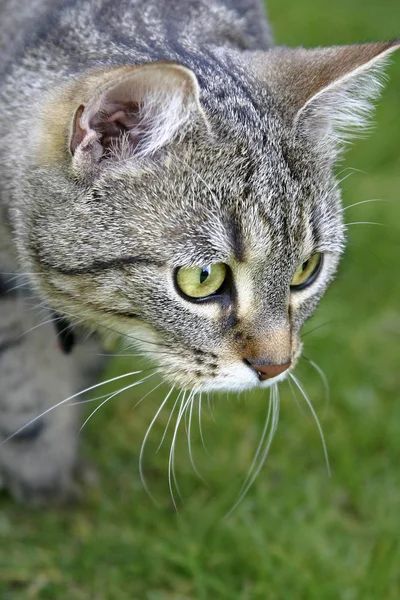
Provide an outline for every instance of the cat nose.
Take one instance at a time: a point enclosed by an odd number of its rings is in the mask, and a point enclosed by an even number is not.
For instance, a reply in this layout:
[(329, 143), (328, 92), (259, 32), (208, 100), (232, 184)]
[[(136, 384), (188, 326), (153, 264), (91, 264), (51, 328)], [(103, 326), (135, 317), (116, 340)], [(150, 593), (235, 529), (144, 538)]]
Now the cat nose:
[(279, 375), (291, 367), (291, 362), (287, 362), (283, 364), (274, 365), (268, 364), (258, 364), (254, 361), (246, 359), (244, 359), (244, 362), (253, 368), (256, 372), (258, 376), (260, 381), (263, 381), (275, 377)]

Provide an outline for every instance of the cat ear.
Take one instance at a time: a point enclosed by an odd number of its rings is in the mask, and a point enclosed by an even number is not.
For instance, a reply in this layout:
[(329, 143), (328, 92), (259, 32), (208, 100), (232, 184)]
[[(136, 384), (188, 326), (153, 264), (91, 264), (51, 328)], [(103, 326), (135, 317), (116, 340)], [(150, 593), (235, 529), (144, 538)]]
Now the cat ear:
[(179, 135), (184, 135), (193, 112), (201, 110), (199, 102), (199, 87), (195, 76), (189, 69), (174, 63), (153, 63), (124, 70), (116, 69), (115, 74), (107, 83), (98, 88), (87, 103), (79, 105), (75, 113), (70, 138), (70, 149), (73, 159), (73, 168), (78, 171), (96, 170), (101, 162), (112, 160), (116, 161), (133, 157), (141, 158), (152, 155)]
[(264, 77), (271, 90), (280, 100), (294, 127), (295, 131), (307, 136), (318, 144), (323, 143), (335, 148), (367, 124), (373, 105), (373, 101), (378, 95), (381, 87), (384, 67), (390, 54), (400, 47), (400, 41), (310, 49), (279, 49), (273, 50), (265, 56)]

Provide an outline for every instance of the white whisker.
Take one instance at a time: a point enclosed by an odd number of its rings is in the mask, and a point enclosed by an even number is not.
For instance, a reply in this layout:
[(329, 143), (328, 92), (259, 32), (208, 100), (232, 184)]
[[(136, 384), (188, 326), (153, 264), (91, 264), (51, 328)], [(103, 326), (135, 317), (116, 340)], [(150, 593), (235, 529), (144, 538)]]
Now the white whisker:
[(14, 277), (15, 278), (21, 277), (29, 275), (44, 275), (44, 273), (40, 272), (17, 272), (19, 273), (13, 272), (0, 272), (3, 275), (10, 275)]
[(178, 414), (171, 443), (169, 458), (168, 471), (168, 477), (169, 485), (171, 496), (176, 512), (178, 512), (177, 504), (174, 495), (172, 481), (174, 484), (177, 492), (180, 498), (181, 497), (181, 493), (179, 488), (175, 471), (175, 446), (180, 423), (186, 409), (190, 402), (193, 391), (189, 393), (188, 399), (186, 399), (186, 391), (184, 391)]
[(199, 471), (196, 465), (193, 454), (191, 440), (191, 428), (192, 422), (193, 406), (196, 395), (195, 390), (191, 395), (189, 404), (185, 412), (187, 413), (189, 410), (189, 414), (187, 434), (188, 450), (191, 464), (197, 476), (205, 483), (205, 481), (203, 477)]
[[(132, 407), (131, 412), (138, 406), (152, 393), (162, 385), (164, 384), (164, 381), (162, 381), (159, 383), (143, 396), (142, 396), (140, 400), (136, 402), (134, 406)], [(161, 371), (157, 370), (154, 374), (157, 374)]]
[[(357, 169), (352, 169), (352, 170), (341, 178), (336, 180), (335, 183), (335, 187), (339, 187), (342, 183), (354, 174), (354, 172), (358, 172), (361, 173), (363, 172)], [(338, 173), (338, 176), (345, 172), (346, 170), (350, 170), (350, 168), (346, 169), (345, 169)]]
[[(111, 353), (113, 352), (105, 353), (100, 353), (96, 352), (96, 355), (100, 356), (117, 357), (138, 357), (149, 358), (149, 354), (143, 353), (145, 352), (127, 353)], [(151, 352), (152, 356), (154, 354), (170, 356), (172, 354), (168, 351), (154, 350), (152, 348)]]
[(263, 447), (265, 438), (267, 433), (270, 421), (272, 410), (272, 404), (273, 406), (272, 398), (275, 392), (275, 388), (274, 386), (270, 388), (270, 394), (269, 401), (268, 410), (264, 426), (260, 440), (255, 454), (247, 475), (243, 483), (239, 492), (239, 496), (246, 487), (248, 482), (251, 478), (253, 472), (257, 464), (259, 456)]
[(174, 413), (176, 407), (182, 394), (183, 394), (183, 390), (180, 390), (175, 401), (166, 424), (163, 435), (159, 444), (156, 450), (156, 454), (159, 451), (163, 443), (167, 433), (169, 426), (171, 420)]
[(60, 320), (60, 319), (56, 317), (52, 317), (54, 318), (47, 319), (32, 327), (20, 334), (17, 339), (24, 337), (24, 336), (40, 327), (50, 323), (56, 322), (56, 321)]
[(174, 484), (179, 496), (181, 496), (178, 484), (177, 483), (174, 466), (174, 458), (175, 444), (177, 433), (182, 415), (183, 411), (183, 406), (185, 406), (186, 395), (186, 391), (183, 391), (183, 393), (172, 439), (170, 449), (168, 464), (168, 481), (171, 498), (176, 511), (178, 514), (178, 510), (175, 498), (173, 487), (173, 482)]
[(151, 422), (149, 426), (143, 439), (140, 451), (139, 458), (139, 471), (142, 483), (145, 490), (151, 499), (155, 502), (155, 500), (149, 489), (144, 475), (143, 466), (143, 457), (146, 443), (151, 430), (159, 415), (166, 404), (172, 393), (175, 388), (172, 387), (161, 404)]
[(295, 390), (291, 380), (288, 377), (287, 381), (291, 390), (292, 395), (295, 401), (298, 408), (302, 414), (305, 414), (304, 410), (299, 401)]
[(200, 438), (204, 449), (207, 455), (211, 458), (210, 454), (205, 443), (202, 426), (202, 392), (199, 393), (198, 406), (198, 418), (199, 428)]
[(326, 464), (329, 477), (331, 475), (330, 468), (329, 458), (322, 428), (317, 415), (304, 389), (298, 379), (290, 372), (289, 376), (294, 382), (298, 388), (305, 400), (317, 425), (321, 440), (325, 457)]
[[(6, 292), (8, 294), (9, 294), (16, 291), (17, 290), (28, 287), (26, 282), (21, 282), (10, 288), (7, 287)], [(36, 297), (32, 295), (30, 298)], [(12, 279), (8, 280), (11, 281), (12, 281)]]
[(329, 383), (327, 378), (324, 372), (319, 365), (312, 360), (308, 358), (306, 358), (306, 359), (312, 367), (316, 370), (320, 377), (323, 383), (325, 389), (326, 397), (326, 402), (329, 403), (330, 397)]
[(375, 222), (363, 221), (365, 222), (355, 222), (345, 223), (346, 228), (347, 227), (353, 225), (363, 224), (368, 225), (376, 225), (384, 227), (386, 227), (386, 224)]
[(143, 373), (143, 370), (122, 374), (91, 386), (74, 394), (50, 407), (44, 411), (39, 415), (35, 417), (28, 422), (17, 430), (7, 438), (1, 442), (0, 441), (0, 446), (4, 444), (10, 440), (32, 424), (47, 414), (61, 406), (65, 404), (69, 401), (81, 395), (108, 383), (111, 383), (125, 377), (131, 376)]
[[(258, 447), (247, 477), (239, 493), (239, 496), (235, 503), (228, 513), (225, 516), (225, 520), (229, 517), (241, 502), (259, 474), (266, 459), (275, 433), (277, 428), (279, 417), (279, 393), (278, 386), (275, 384), (270, 390), (269, 406), (267, 415), (260, 442)], [(269, 433), (267, 433), (269, 427)], [(271, 420), (271, 425), (269, 426)], [(256, 467), (257, 460), (258, 462)]]
[(113, 393), (96, 407), (84, 422), (80, 428), (78, 434), (79, 435), (82, 431), (85, 426), (98, 410), (110, 400), (117, 395), (140, 384), (157, 374), (157, 372), (155, 372), (143, 378), (139, 381), (129, 385)]
[(366, 200), (360, 201), (352, 204), (343, 208), (343, 212), (345, 212), (350, 209), (356, 206), (368, 203), (372, 203), (381, 202), (391, 203), (391, 201), (390, 200), (380, 199), (368, 199)]
[(213, 394), (211, 397), (210, 392), (207, 392), (207, 405), (211, 416), (213, 421), (215, 422), (215, 416), (214, 412), (215, 408), (214, 402), (214, 398)]
[(107, 393), (97, 397), (70, 403), (65, 405), (65, 408), (81, 405), (95, 402), (109, 396), (110, 392)]

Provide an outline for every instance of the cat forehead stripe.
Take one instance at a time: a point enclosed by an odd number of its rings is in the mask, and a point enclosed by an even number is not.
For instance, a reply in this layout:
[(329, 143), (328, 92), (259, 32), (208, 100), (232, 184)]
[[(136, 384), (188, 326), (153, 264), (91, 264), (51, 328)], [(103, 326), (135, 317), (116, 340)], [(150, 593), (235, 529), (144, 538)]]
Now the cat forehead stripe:
[(163, 266), (165, 263), (161, 261), (152, 260), (140, 257), (124, 257), (106, 261), (96, 261), (84, 266), (67, 268), (51, 264), (45, 261), (40, 261), (41, 266), (42, 266), (58, 273), (71, 276), (75, 275), (92, 274), (111, 269), (118, 268), (132, 264), (154, 265)]

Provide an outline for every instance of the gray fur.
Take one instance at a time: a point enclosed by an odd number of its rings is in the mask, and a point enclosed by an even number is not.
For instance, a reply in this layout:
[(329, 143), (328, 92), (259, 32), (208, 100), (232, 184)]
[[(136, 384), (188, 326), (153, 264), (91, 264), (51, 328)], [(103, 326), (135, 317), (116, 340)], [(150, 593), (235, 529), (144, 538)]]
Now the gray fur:
[[(76, 322), (86, 321), (91, 328), (111, 330), (126, 336), (159, 363), (166, 378), (177, 385), (202, 389), (247, 389), (259, 384), (256, 373), (242, 360), (249, 357), (264, 363), (296, 362), (301, 350), (300, 327), (311, 314), (333, 276), (345, 242), (339, 194), (331, 171), (341, 137), (335, 128), (340, 103), (345, 106), (343, 122), (363, 107), (353, 96), (360, 85), (366, 99), (374, 94), (374, 69), (397, 44), (308, 52), (275, 49), (259, 0), (87, 0), (18, 2), (6, 0), (1, 9), (0, 179), (1, 232), (11, 238), (0, 254), (1, 270), (25, 273), (28, 284), (40, 301)], [(75, 104), (66, 122), (54, 128), (51, 113), (69, 104), (73, 93), (66, 86), (79, 81), (94, 69), (113, 68), (172, 60), (188, 69), (177, 73), (185, 82), (185, 125), (148, 155), (124, 154), (117, 144), (112, 157), (99, 164), (92, 148), (102, 151), (98, 130), (83, 152), (83, 141), (71, 157)], [(51, 324), (20, 335), (39, 321), (20, 298), (2, 299), (3, 339), (12, 343), (0, 361), (0, 435), (5, 436), (77, 389), (87, 372), (80, 359), (88, 350), (84, 344), (70, 358), (54, 350), (55, 334)], [(38, 496), (50, 489), (62, 496), (70, 485), (76, 458), (77, 414), (71, 409), (57, 409), (44, 417), (45, 426), (34, 429), (33, 439), (14, 439), (0, 447), (0, 467), (17, 497), (25, 495), (21, 490), (38, 488)], [(205, 265), (211, 262), (226, 262), (232, 270), (234, 292), (228, 301), (188, 302), (174, 288), (174, 269), (183, 265)], [(315, 251), (325, 253), (323, 271), (311, 288), (290, 297), (289, 285), (296, 268)], [(48, 136), (62, 139), (61, 150), (42, 156)], [(100, 88), (95, 85), (89, 103), (95, 107)]]

